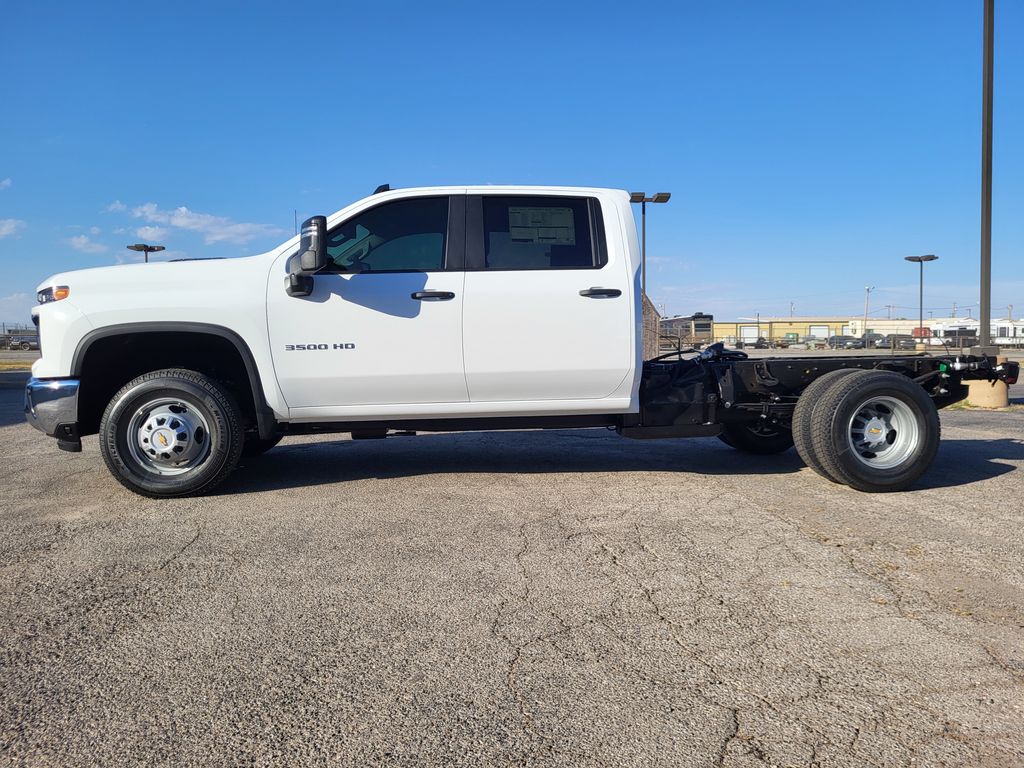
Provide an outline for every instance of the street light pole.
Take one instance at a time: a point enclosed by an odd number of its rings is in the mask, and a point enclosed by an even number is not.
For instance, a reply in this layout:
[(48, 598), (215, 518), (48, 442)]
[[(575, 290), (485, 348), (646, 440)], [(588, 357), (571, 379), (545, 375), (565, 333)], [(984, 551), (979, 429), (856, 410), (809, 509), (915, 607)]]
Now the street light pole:
[(934, 255), (925, 255), (921, 256), (909, 256), (904, 259), (908, 261), (919, 264), (919, 322), (918, 331), (919, 337), (923, 339), (924, 335), (923, 314), (923, 266), (925, 262), (933, 261), (939, 258)]
[(646, 296), (646, 208), (647, 200), (645, 199), (641, 202), (642, 214), (642, 261), (641, 268), (642, 290), (642, 295)]
[(671, 193), (663, 192), (656, 193), (652, 196), (648, 196), (643, 192), (632, 192), (629, 199), (631, 203), (641, 203), (642, 232), (641, 255), (641, 283), (642, 295), (646, 296), (646, 203), (667, 203), (671, 196)]
[(141, 243), (136, 243), (136, 244), (125, 246), (130, 250), (144, 253), (144, 261), (148, 264), (148, 257), (150, 253), (159, 252), (165, 250), (165, 246), (161, 245), (152, 245)]
[(991, 313), (991, 217), (992, 195), (992, 129), (993, 107), (993, 54), (994, 32), (994, 0), (984, 0), (983, 100), (981, 220), (981, 241), (979, 346), (983, 348), (991, 345), (990, 325)]

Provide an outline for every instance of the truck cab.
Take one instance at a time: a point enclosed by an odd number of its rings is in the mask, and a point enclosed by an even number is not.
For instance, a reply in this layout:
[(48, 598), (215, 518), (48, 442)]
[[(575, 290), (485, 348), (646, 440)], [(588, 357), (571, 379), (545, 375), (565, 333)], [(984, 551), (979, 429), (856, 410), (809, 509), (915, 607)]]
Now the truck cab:
[(68, 450), (81, 450), (81, 437), (100, 432), (102, 449), (120, 457), (107, 462), (133, 490), (161, 496), (193, 490), (195, 471), (213, 447), (200, 445), (217, 419), (197, 406), (173, 418), (170, 401), (159, 405), (164, 423), (181, 425), (174, 437), (155, 422), (132, 424), (118, 440), (102, 440), (119, 418), (113, 409), (128, 384), (157, 371), (190, 371), (233, 401), (248, 452), (273, 444), (285, 433), (345, 429), (359, 435), (380, 433), (382, 422), (568, 417), (604, 417), (637, 412), (641, 358), (638, 241), (626, 191), (567, 187), (439, 187), (393, 190), (386, 187), (328, 217), (312, 217), (300, 234), (265, 254), (242, 258), (133, 264), (56, 274), (40, 285), (33, 319), (40, 331), (43, 355), (34, 366), (26, 397), (26, 418)]
[(602, 190), (483, 187), (382, 192), (324, 220), (326, 260), (311, 270), (309, 293), (288, 292), (296, 248), (284, 248), (270, 266), (266, 295), (266, 317), (276, 381), (290, 422), (379, 418), (383, 410), (396, 417), (562, 413), (614, 413), (635, 410), (636, 373), (639, 369), (635, 284), (639, 262), (626, 193)]

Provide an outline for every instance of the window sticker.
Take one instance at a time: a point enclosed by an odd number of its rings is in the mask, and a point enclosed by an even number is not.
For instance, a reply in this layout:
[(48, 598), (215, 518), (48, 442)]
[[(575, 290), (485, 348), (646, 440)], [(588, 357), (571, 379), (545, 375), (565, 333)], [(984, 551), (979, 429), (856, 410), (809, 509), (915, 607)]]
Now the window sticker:
[(509, 206), (509, 228), (510, 238), (515, 242), (572, 246), (576, 244), (575, 235), (573, 209), (565, 207), (543, 207)]

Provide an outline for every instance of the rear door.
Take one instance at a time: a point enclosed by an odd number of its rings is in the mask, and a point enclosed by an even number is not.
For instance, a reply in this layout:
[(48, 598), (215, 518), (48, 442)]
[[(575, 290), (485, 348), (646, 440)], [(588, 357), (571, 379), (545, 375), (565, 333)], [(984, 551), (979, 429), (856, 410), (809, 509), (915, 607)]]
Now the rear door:
[[(608, 238), (601, 203), (596, 197), (551, 195), (514, 195), (499, 193), (467, 197), (466, 275), (463, 336), (466, 376), (471, 402), (496, 402), (555, 400), (598, 400), (621, 394), (622, 384), (633, 369), (636, 325), (632, 303), (632, 277), (621, 234)], [(618, 225), (614, 210), (609, 217)]]

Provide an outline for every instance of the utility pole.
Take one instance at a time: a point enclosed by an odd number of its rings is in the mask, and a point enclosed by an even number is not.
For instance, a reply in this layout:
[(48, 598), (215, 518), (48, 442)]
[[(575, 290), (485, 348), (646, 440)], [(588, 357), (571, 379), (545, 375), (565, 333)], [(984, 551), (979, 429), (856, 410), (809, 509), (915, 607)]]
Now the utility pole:
[(884, 305), (887, 310), (887, 319), (891, 320), (892, 318), (892, 310), (894, 309), (895, 305)]
[(790, 317), (794, 317), (794, 302), (790, 301), (789, 303), (790, 311)]
[(952, 312), (952, 317), (955, 318), (957, 317), (957, 302), (953, 301)]
[(863, 337), (867, 332), (867, 326), (869, 306), (869, 296), (874, 287), (865, 286), (865, 296), (864, 313), (862, 331), (861, 336)]

